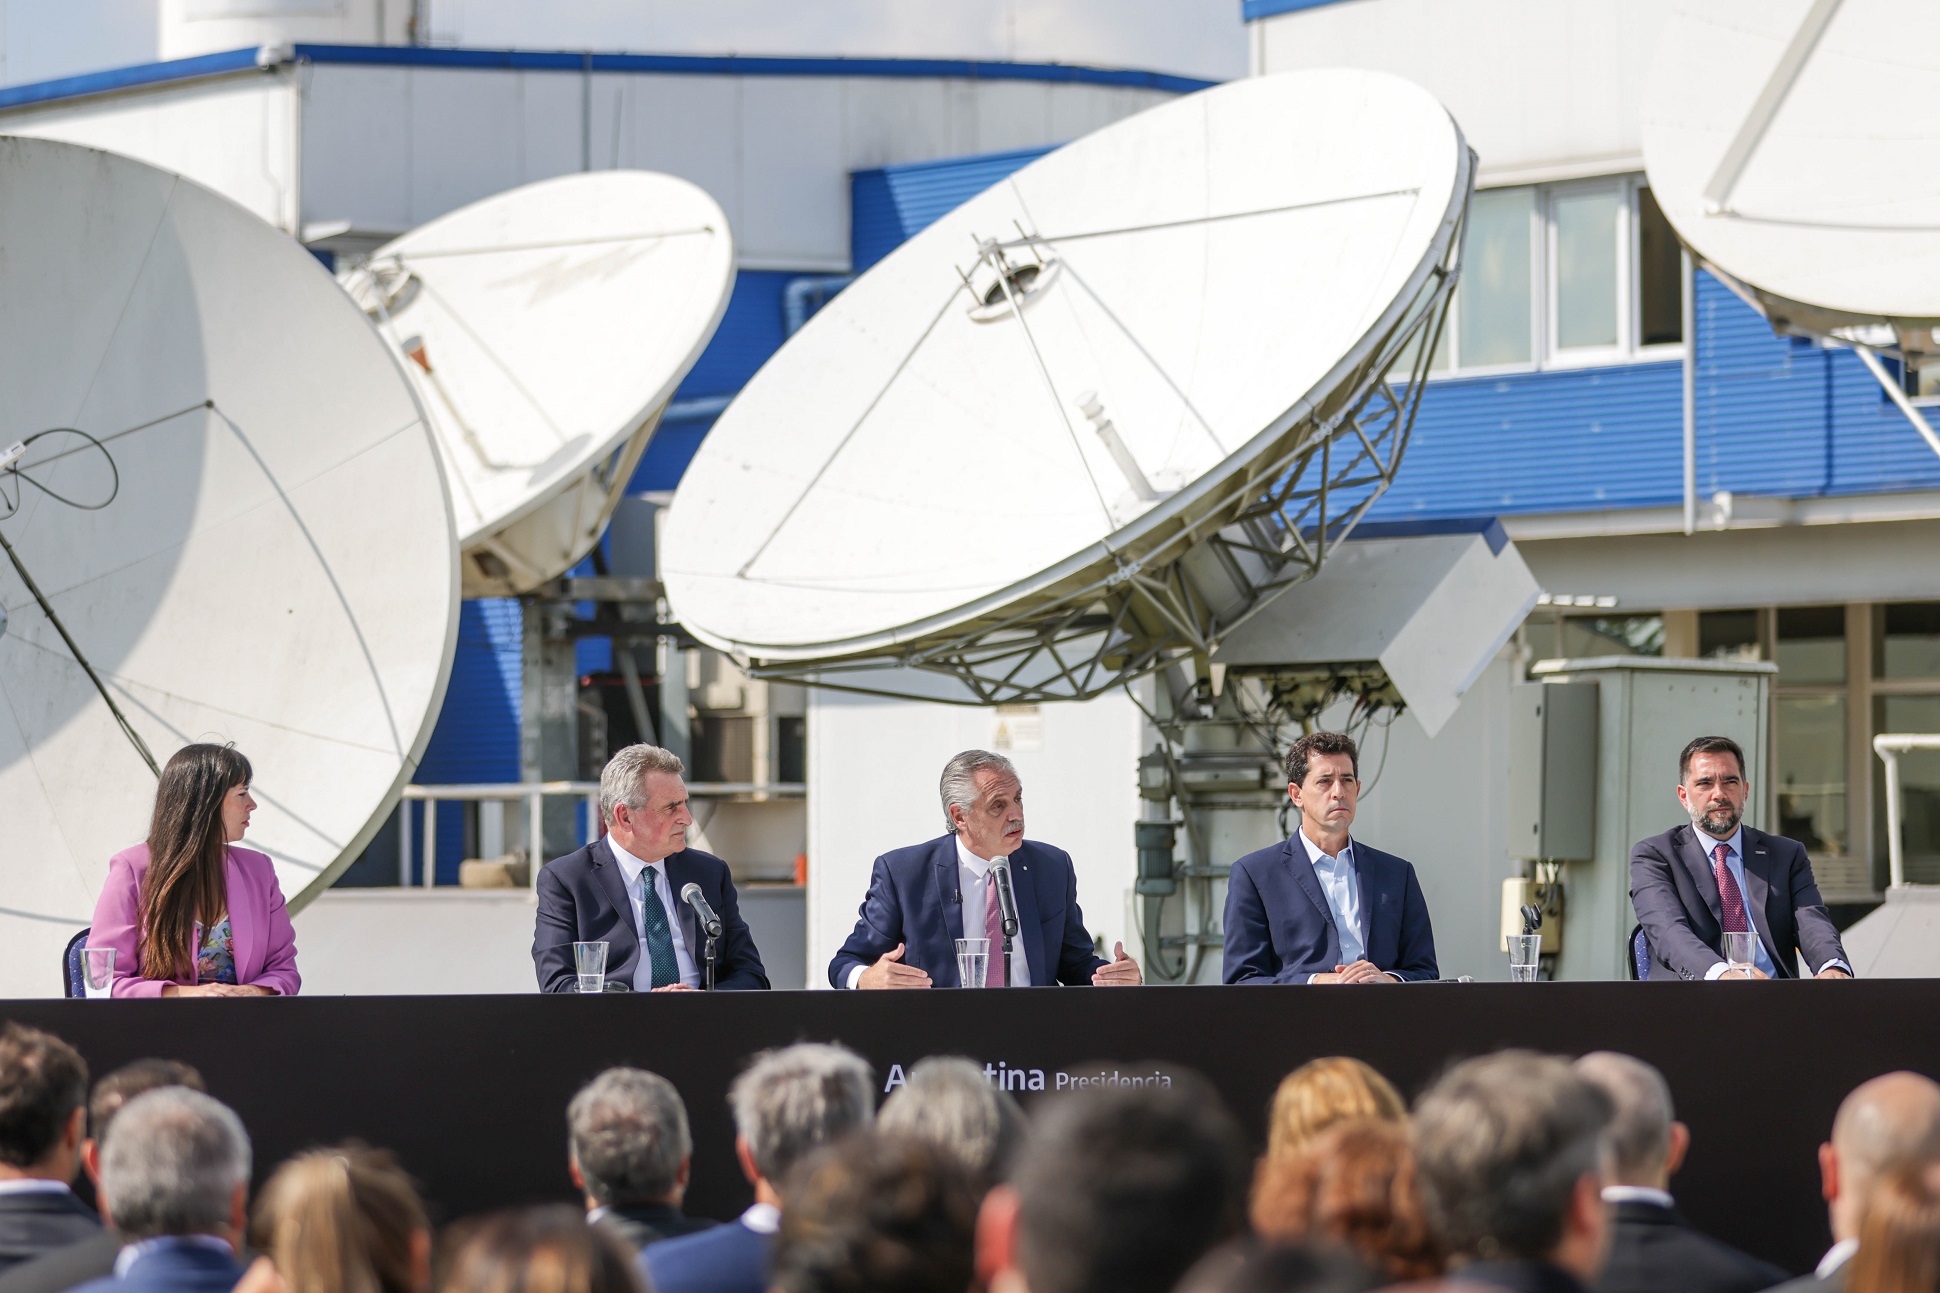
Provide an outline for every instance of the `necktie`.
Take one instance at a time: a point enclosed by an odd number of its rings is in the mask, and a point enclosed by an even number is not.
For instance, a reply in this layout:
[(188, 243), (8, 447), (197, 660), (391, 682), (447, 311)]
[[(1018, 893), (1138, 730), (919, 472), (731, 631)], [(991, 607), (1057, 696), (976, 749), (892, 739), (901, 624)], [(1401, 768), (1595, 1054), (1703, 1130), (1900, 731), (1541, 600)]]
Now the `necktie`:
[(646, 946), (654, 987), (664, 987), (679, 983), (681, 979), (671, 936), (668, 916), (660, 898), (652, 867), (647, 867), (639, 874), (642, 888), (643, 924), (646, 936)]
[(1003, 952), (1003, 938), (1001, 906), (997, 890), (997, 878), (992, 872), (987, 874), (985, 889), (985, 936), (988, 941), (989, 956), (986, 980), (986, 987), (1007, 987), (1007, 965)]
[(1729, 846), (1725, 843), (1718, 843), (1713, 850), (1714, 871), (1721, 898), (1721, 924), (1724, 932), (1749, 932), (1745, 907), (1741, 891), (1727, 864)]

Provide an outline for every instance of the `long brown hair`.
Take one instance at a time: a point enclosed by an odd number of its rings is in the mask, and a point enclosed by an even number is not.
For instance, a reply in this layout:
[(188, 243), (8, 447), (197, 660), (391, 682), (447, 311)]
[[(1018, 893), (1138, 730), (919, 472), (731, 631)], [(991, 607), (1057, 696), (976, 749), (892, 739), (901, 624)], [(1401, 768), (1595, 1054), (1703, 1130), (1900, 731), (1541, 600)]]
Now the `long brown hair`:
[(1262, 1159), (1251, 1200), (1251, 1216), (1256, 1231), (1264, 1240), (1284, 1242), (1317, 1241), (1343, 1243), (1391, 1281), (1421, 1279), (1442, 1273), (1444, 1260), (1426, 1222), (1408, 1130), (1404, 1124), (1369, 1119), (1336, 1124), (1291, 1154)]
[(1868, 1193), (1860, 1224), (1859, 1247), (1845, 1273), (1846, 1288), (1857, 1293), (1929, 1293), (1940, 1285), (1940, 1167), (1906, 1163), (1879, 1178)]
[(213, 924), (227, 908), (222, 803), (232, 789), (253, 779), (250, 762), (231, 745), (191, 744), (171, 757), (160, 775), (148, 838), (150, 863), (142, 883), (139, 958), (141, 975), (156, 980), (184, 975), (195, 960), (195, 923)]
[(354, 1144), (297, 1155), (278, 1168), (265, 1187), (255, 1210), (255, 1244), (272, 1259), (287, 1293), (422, 1293), (429, 1276), (414, 1252), (414, 1241), (430, 1232), (425, 1212), (415, 1187), (390, 1153)]

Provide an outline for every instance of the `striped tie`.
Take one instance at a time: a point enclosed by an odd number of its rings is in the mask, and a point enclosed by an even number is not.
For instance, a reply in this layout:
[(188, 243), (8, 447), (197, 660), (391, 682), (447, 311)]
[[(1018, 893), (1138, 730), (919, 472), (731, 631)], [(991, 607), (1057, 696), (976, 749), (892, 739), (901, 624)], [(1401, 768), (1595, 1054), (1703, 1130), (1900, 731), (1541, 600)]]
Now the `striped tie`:
[(997, 879), (993, 870), (988, 876), (985, 888), (985, 936), (988, 941), (989, 954), (986, 987), (1007, 987), (1007, 964), (1003, 952), (1003, 938), (1001, 904), (997, 890)]
[(1741, 891), (1727, 863), (1730, 847), (1725, 843), (1718, 843), (1713, 850), (1714, 869), (1721, 900), (1721, 924), (1724, 932), (1749, 932), (1746, 911)]

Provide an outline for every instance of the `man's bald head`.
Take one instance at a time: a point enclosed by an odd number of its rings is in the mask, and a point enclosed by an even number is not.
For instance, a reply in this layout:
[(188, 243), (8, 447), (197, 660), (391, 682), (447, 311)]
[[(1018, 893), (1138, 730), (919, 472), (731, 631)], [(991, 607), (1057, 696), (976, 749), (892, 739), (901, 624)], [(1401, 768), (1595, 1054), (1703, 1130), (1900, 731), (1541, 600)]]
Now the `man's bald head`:
[(1871, 1079), (1851, 1092), (1838, 1108), (1829, 1149), (1835, 1161), (1826, 1183), (1835, 1238), (1856, 1238), (1867, 1192), (1882, 1172), (1898, 1164), (1940, 1163), (1940, 1085), (1923, 1075), (1900, 1070)]

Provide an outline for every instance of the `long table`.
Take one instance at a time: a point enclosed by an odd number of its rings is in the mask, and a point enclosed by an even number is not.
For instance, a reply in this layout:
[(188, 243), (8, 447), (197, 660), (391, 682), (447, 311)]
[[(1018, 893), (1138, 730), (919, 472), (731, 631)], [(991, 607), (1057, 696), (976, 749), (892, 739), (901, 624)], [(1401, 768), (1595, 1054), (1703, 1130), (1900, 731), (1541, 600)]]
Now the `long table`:
[(1796, 1271), (1809, 1269), (1829, 1241), (1814, 1156), (1841, 1098), (1863, 1079), (1902, 1067), (1940, 1076), (1940, 982), (1418, 985), (1367, 991), (1279, 987), (887, 993), (786, 992), (575, 997), (516, 996), (0, 1002), (0, 1016), (57, 1032), (81, 1050), (97, 1075), (143, 1055), (187, 1060), (243, 1118), (256, 1144), (258, 1180), (292, 1151), (351, 1138), (396, 1150), (443, 1219), (496, 1206), (573, 1198), (565, 1167), (565, 1106), (577, 1088), (607, 1066), (630, 1063), (664, 1074), (683, 1092), (694, 1128), (695, 1162), (689, 1211), (730, 1218), (751, 1198), (735, 1164), (725, 1090), (753, 1052), (798, 1040), (839, 1040), (868, 1058), (885, 1087), (926, 1054), (970, 1055), (1026, 1101), (1096, 1082), (1165, 1080), (1187, 1068), (1209, 1077), (1258, 1147), (1264, 1143), (1266, 1109), (1278, 1080), (1317, 1055), (1350, 1054), (1374, 1064), (1412, 1098), (1451, 1060), (1513, 1045), (1572, 1055), (1605, 1047), (1640, 1055), (1665, 1071), (1694, 1139), (1688, 1163), (1672, 1188), (1697, 1225)]

